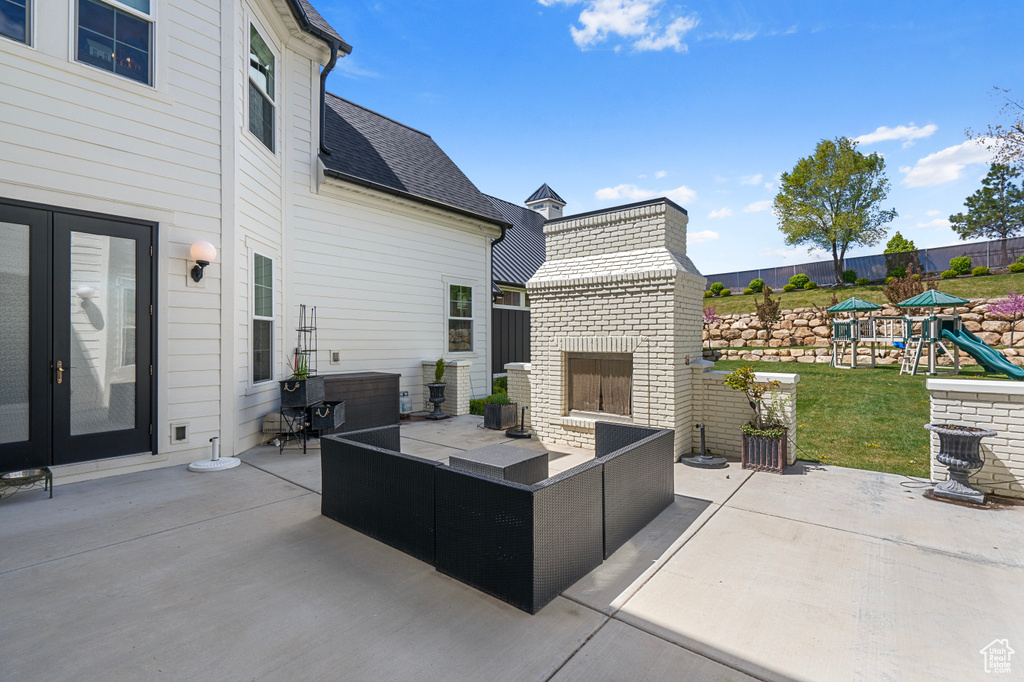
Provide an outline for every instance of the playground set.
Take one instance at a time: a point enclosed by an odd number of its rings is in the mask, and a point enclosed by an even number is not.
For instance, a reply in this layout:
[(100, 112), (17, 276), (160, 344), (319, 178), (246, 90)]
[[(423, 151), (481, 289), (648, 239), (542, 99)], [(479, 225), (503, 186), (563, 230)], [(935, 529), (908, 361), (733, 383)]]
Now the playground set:
[[(901, 308), (930, 308), (930, 314), (922, 316), (898, 316), (870, 315), (865, 318), (857, 318), (857, 312), (872, 312), (882, 309), (878, 305), (853, 297), (828, 309), (830, 313), (849, 312), (848, 319), (834, 319), (831, 366), (843, 369), (857, 369), (858, 347), (862, 344), (871, 344), (871, 366), (875, 367), (878, 345), (902, 349), (900, 374), (916, 375), (920, 369), (922, 359), (927, 358), (927, 375), (932, 376), (942, 373), (957, 375), (960, 370), (960, 351), (962, 350), (975, 359), (986, 371), (1004, 374), (1013, 379), (1024, 380), (1024, 369), (1011, 364), (1005, 357), (963, 326), (959, 314), (936, 315), (936, 308), (961, 305), (969, 301), (934, 290), (930, 290), (896, 304)], [(942, 354), (952, 357), (952, 366), (940, 370), (937, 360)], [(844, 364), (846, 352), (850, 352), (850, 364)]]

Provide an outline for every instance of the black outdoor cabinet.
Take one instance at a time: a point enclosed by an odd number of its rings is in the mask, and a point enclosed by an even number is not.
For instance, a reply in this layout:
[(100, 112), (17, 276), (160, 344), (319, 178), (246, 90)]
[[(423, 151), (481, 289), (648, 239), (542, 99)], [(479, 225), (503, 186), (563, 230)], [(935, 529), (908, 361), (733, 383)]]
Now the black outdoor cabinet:
[(398, 424), (400, 419), (399, 374), (376, 372), (360, 372), (356, 373), (328, 374), (324, 375), (324, 400), (331, 402), (345, 401), (345, 422), (333, 433), (341, 433)]

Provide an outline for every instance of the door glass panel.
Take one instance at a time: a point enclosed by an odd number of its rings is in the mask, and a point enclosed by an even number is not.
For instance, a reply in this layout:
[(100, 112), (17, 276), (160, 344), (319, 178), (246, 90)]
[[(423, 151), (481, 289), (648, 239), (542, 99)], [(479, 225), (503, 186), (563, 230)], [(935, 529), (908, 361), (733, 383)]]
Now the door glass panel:
[(135, 428), (136, 419), (135, 312), (137, 263), (135, 240), (118, 237), (71, 231), (71, 261), (70, 368), (63, 376), (70, 384), (71, 436)]
[(0, 382), (0, 443), (24, 442), (29, 438), (29, 225), (0, 222), (0, 292), (4, 292), (0, 299), (0, 367), (4, 378)]

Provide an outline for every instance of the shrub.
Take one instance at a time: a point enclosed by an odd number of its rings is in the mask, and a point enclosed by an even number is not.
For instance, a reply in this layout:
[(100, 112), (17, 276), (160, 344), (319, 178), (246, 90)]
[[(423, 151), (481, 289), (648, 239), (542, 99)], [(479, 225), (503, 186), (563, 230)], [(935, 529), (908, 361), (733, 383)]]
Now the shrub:
[(862, 277), (857, 279), (856, 278), (855, 284), (859, 286), (867, 285), (871, 282), (868, 278)]
[(885, 284), (887, 285), (891, 283), (892, 281), (896, 279), (896, 277), (894, 276), (889, 276), (885, 278)]
[(713, 295), (711, 291), (706, 291), (704, 294), (704, 298), (709, 298), (713, 297)]
[(474, 415), (483, 416), (484, 414), (484, 407), (485, 399), (471, 399), (469, 403), (470, 414)]
[(744, 295), (750, 295), (756, 292), (752, 289), (750, 288), (746, 288), (742, 291)]
[(857, 282), (856, 270), (850, 269), (844, 271), (842, 275), (844, 283), (848, 283), (852, 284)]
[(890, 303), (895, 304), (925, 292), (925, 286), (916, 275), (915, 268), (909, 265), (910, 272), (903, 277), (891, 278), (891, 282), (887, 282), (883, 292)]
[(760, 293), (763, 289), (765, 282), (760, 278), (756, 278), (750, 281), (749, 286), (750, 290), (755, 293)]
[(811, 290), (817, 288), (818, 284), (812, 281), (808, 281), (804, 286), (804, 290)]
[(1012, 273), (1017, 273), (1024, 272), (1024, 263), (1017, 262), (1010, 265), (1008, 270)]
[(959, 275), (964, 275), (972, 271), (972, 262), (970, 257), (964, 256), (956, 257), (950, 260), (950, 269), (957, 273)]
[(724, 284), (720, 282), (716, 282), (711, 285), (710, 290), (712, 294), (716, 296), (720, 294), (720, 293), (724, 288)]
[(973, 268), (971, 272), (973, 276), (984, 276), (990, 274), (990, 269), (985, 266), (980, 266)]
[(485, 403), (501, 405), (510, 405), (510, 400), (507, 393), (502, 392), (500, 393), (495, 393), (490, 396), (484, 399)]
[(500, 377), (495, 379), (493, 383), (492, 389), (494, 393), (507, 393), (507, 389), (508, 377)]
[(1018, 264), (1024, 264), (1024, 254), (1022, 254), (1016, 259), (1015, 263)]
[(797, 288), (803, 288), (810, 280), (809, 276), (803, 273), (792, 276), (788, 282), (793, 285)]
[(758, 301), (755, 298), (755, 308), (757, 317), (769, 339), (773, 329), (778, 325), (781, 320), (781, 297), (773, 300), (770, 296), (772, 290), (770, 286), (765, 286), (762, 292), (763, 296), (763, 301)]
[(957, 272), (954, 270), (946, 270), (941, 273), (941, 279), (949, 279), (957, 277)]
[(785, 285), (784, 284), (783, 290), (786, 292), (791, 292), (797, 289), (796, 285), (790, 283)]
[(897, 267), (890, 270), (889, 275), (894, 278), (899, 277), (906, 277), (906, 267)]
[(719, 295), (723, 297), (730, 296), (731, 294), (731, 290), (729, 289), (722, 289)]

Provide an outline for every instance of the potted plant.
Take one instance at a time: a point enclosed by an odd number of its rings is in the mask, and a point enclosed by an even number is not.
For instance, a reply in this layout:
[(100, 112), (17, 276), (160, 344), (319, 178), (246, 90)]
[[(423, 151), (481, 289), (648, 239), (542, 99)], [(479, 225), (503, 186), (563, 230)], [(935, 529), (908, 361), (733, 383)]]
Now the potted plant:
[(517, 419), (517, 404), (511, 403), (507, 393), (498, 392), (488, 397), (484, 404), (484, 424), (487, 429), (504, 430), (516, 425)]
[(446, 367), (443, 358), (439, 358), (435, 364), (434, 383), (425, 384), (429, 390), (429, 396), (428, 401), (434, 405), (434, 410), (426, 416), (430, 419), (443, 419), (449, 416), (441, 410), (440, 404), (446, 401), (445, 394), (446, 384), (443, 380)]
[(293, 372), (291, 378), (280, 381), (281, 403), (282, 407), (305, 407), (318, 404), (323, 401), (325, 396), (324, 387), (324, 378), (320, 376), (310, 376), (308, 370), (308, 361), (306, 355), (300, 353), (295, 356)]
[(754, 370), (748, 366), (739, 368), (726, 376), (724, 384), (731, 388), (743, 392), (754, 413), (754, 418), (741, 427), (742, 433), (741, 466), (745, 469), (761, 470), (782, 473), (787, 465), (788, 459), (787, 447), (788, 443), (787, 430), (782, 417), (782, 410), (789, 400), (777, 398), (766, 400), (767, 396), (781, 385), (777, 380), (757, 382)]

